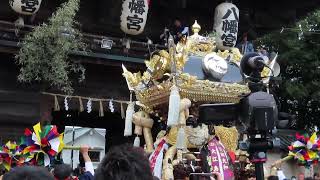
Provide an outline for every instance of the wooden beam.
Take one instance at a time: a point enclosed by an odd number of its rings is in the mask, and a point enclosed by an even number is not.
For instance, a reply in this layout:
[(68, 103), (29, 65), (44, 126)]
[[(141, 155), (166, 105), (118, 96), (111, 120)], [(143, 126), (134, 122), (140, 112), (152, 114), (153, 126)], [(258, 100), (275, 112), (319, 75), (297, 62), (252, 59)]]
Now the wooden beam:
[[(100, 53), (89, 52), (79, 51), (74, 51), (70, 53), (73, 55), (82, 56), (92, 58), (97, 58), (107, 60), (121, 61), (126, 62), (130, 62), (143, 64), (144, 63), (144, 59), (139, 58), (129, 57), (117, 55), (108, 54)], [(11, 47), (9, 48), (15, 47), (13, 48), (18, 48), (20, 47), (18, 43), (13, 41), (4, 40), (0, 40), (0, 46), (4, 46), (6, 48)], [(18, 52), (18, 49), (17, 50)]]
[(84, 56), (92, 58), (98, 58), (108, 60), (120, 61), (129, 62), (140, 63), (144, 63), (144, 59), (139, 58), (129, 57), (117, 55), (107, 54), (99, 53), (89, 52), (79, 51), (75, 51), (71, 53), (74, 55)]

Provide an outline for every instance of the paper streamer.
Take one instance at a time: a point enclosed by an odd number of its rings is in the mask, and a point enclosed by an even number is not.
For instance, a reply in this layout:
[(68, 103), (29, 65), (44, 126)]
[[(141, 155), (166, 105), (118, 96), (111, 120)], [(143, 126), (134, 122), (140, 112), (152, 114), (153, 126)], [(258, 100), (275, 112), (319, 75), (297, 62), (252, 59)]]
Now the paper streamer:
[(2, 161), (1, 160), (0, 165), (4, 165), (3, 166), (8, 172), (12, 167), (12, 165), (16, 166), (20, 166), (23, 165), (24, 161), (24, 159), (22, 156), (21, 151), (21, 147), (15, 142), (8, 141), (7, 143), (0, 147), (0, 157)]
[(87, 112), (90, 113), (91, 113), (92, 109), (92, 101), (90, 98), (87, 103)]
[(296, 137), (297, 141), (293, 142), (291, 146), (287, 147), (289, 148), (289, 156), (291, 156), (298, 161), (298, 164), (301, 165), (308, 167), (314, 164), (318, 163), (319, 159), (320, 143), (319, 137), (318, 137), (316, 132), (315, 132), (310, 136), (307, 134), (301, 135), (298, 133), (296, 133)]
[(112, 98), (109, 102), (109, 108), (112, 113), (114, 112), (114, 108), (113, 101)]
[(63, 139), (63, 134), (59, 134), (56, 126), (52, 126), (48, 125), (43, 127), (42, 128), (40, 123), (39, 123), (33, 126), (33, 133), (31, 130), (27, 129), (25, 131), (25, 136), (22, 140), (21, 146), (26, 147), (22, 150), (23, 155), (27, 157), (26, 160), (30, 165), (47, 166), (51, 164), (57, 154), (61, 152), (64, 146)]
[(64, 102), (65, 110), (68, 111), (69, 110), (69, 106), (67, 98), (69, 97), (65, 97)]

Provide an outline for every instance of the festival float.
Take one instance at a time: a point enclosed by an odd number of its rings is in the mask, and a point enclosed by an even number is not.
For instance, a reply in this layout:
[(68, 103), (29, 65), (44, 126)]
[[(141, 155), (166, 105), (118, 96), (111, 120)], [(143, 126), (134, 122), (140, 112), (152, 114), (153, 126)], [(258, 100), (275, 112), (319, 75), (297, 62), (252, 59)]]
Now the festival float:
[[(206, 104), (238, 104), (242, 98), (252, 93), (240, 68), (240, 62), (243, 56), (235, 46), (238, 29), (239, 11), (232, 3), (223, 3), (216, 8), (215, 33), (204, 37), (199, 34), (201, 27), (196, 20), (192, 27), (193, 35), (182, 37), (176, 45), (171, 35), (168, 41), (168, 50), (161, 50), (153, 53), (148, 61), (144, 61), (147, 68), (145, 72), (132, 73), (123, 65), (123, 73), (130, 91), (130, 104), (126, 113), (125, 136), (132, 136), (132, 122), (135, 126), (134, 131), (135, 138), (133, 146), (140, 146), (140, 137), (143, 136), (146, 143), (145, 148), (146, 152), (151, 154), (150, 159), (151, 167), (155, 176), (165, 180), (174, 179), (178, 171), (183, 171), (186, 177), (195, 175), (209, 176), (216, 172), (220, 173), (225, 180), (234, 178), (233, 163), (238, 145), (239, 133), (234, 123), (225, 127), (223, 122), (219, 124), (201, 123), (199, 109)], [(154, 122), (151, 116), (156, 117), (167, 124), (167, 128), (159, 132), (154, 143), (150, 130)], [(271, 71), (265, 68), (261, 74), (269, 75)], [(196, 119), (193, 125), (187, 122), (191, 119)], [(266, 63), (270, 64), (275, 63), (275, 59)], [(134, 93), (137, 101), (132, 101)], [(263, 79), (266, 84), (268, 79)], [(138, 113), (133, 111), (139, 109)]]
[[(247, 163), (247, 153), (237, 150), (239, 137), (239, 133), (235, 123), (228, 124), (223, 122), (217, 123), (209, 123), (201, 118), (201, 108), (208, 104), (213, 104), (222, 106), (235, 105), (239, 104), (242, 99), (251, 93), (246, 77), (246, 73), (242, 73), (241, 62), (243, 56), (235, 46), (237, 39), (239, 16), (239, 9), (231, 3), (223, 3), (216, 7), (214, 28), (215, 32), (206, 36), (199, 35), (201, 27), (196, 20), (192, 27), (193, 35), (182, 37), (176, 45), (171, 35), (168, 40), (168, 50), (162, 50), (152, 53), (150, 59), (144, 63), (148, 69), (144, 72), (132, 73), (123, 65), (123, 73), (130, 91), (130, 101), (126, 110), (124, 136), (136, 135), (133, 145), (140, 148), (142, 142), (140, 138), (144, 138), (146, 152), (150, 155), (149, 159), (154, 176), (164, 180), (193, 176), (210, 176), (214, 173), (220, 173), (225, 180), (235, 178), (233, 163), (237, 160)], [(65, 146), (62, 139), (63, 135), (58, 133), (55, 126), (46, 126), (42, 128), (38, 123), (34, 128), (34, 132), (26, 129), (24, 138), (20, 145), (10, 141), (0, 149), (0, 154), (3, 160), (3, 164), (8, 171), (12, 167), (26, 164), (31, 165), (49, 166), (56, 157), (63, 149), (74, 148)], [(147, 19), (148, 5), (136, 12), (131, 11), (126, 7), (130, 7), (130, 1), (124, 1), (121, 19), (121, 29), (127, 34), (136, 35), (142, 33)], [(166, 124), (167, 128), (160, 131), (156, 137), (152, 136), (151, 130), (155, 121), (155, 117)], [(267, 84), (273, 70), (265, 68), (261, 74), (264, 83)], [(275, 58), (264, 62), (272, 69), (276, 62)], [(41, 0), (34, 11), (34, 14), (40, 6)], [(142, 4), (147, 5), (148, 1), (144, 0)], [(101, 108), (103, 101), (99, 100)], [(134, 132), (132, 127), (134, 123)]]

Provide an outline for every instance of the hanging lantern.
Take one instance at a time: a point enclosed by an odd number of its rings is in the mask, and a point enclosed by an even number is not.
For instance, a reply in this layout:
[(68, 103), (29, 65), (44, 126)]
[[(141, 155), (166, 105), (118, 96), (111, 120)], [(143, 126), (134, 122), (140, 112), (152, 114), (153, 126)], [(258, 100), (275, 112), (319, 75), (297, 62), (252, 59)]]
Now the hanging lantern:
[(133, 35), (137, 35), (142, 33), (144, 30), (146, 24), (149, 6), (148, 5), (148, 0), (124, 0), (122, 6), (122, 13), (120, 17), (121, 23), (121, 30), (127, 34)]
[(217, 6), (215, 10), (214, 25), (213, 29), (217, 32), (216, 38), (216, 42), (218, 49), (223, 50), (227, 50), (235, 46), (236, 45), (238, 29), (239, 17), (239, 10), (234, 4), (226, 2)]
[(31, 15), (35, 14), (39, 10), (41, 3), (42, 0), (9, 0), (9, 3), (12, 9), (16, 12), (20, 14), (27, 15)]

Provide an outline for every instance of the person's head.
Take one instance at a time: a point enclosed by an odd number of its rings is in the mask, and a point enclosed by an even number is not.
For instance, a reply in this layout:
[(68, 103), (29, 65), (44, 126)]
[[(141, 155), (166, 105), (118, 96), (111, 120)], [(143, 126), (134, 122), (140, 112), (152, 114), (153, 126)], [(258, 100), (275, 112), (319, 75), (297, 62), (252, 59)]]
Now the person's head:
[(56, 180), (64, 180), (69, 177), (70, 177), (72, 173), (72, 169), (70, 165), (65, 164), (61, 164), (59, 165), (58, 165), (54, 168), (53, 173), (54, 176)]
[(182, 180), (186, 179), (187, 176), (188, 178), (188, 173), (186, 168), (181, 164), (177, 164), (179, 165), (174, 166), (173, 175), (174, 173), (174, 179), (178, 180)]
[(153, 179), (150, 166), (149, 161), (144, 152), (143, 149), (134, 147), (131, 145), (122, 145), (111, 148), (110, 150), (103, 159), (95, 173), (95, 179), (98, 180), (110, 179), (115, 180), (149, 180)]
[(279, 180), (278, 176), (270, 176), (266, 179), (269, 180)]
[(179, 19), (175, 19), (174, 24), (176, 27), (181, 27), (182, 25), (181, 21)]
[(42, 167), (28, 166), (24, 166), (22, 167), (18, 167), (5, 174), (3, 177), (3, 180), (45, 180), (54, 180), (54, 177), (50, 174), (48, 170)]
[(246, 42), (248, 39), (248, 34), (246, 33), (244, 33), (242, 38), (243, 42)]
[(314, 173), (314, 180), (320, 180), (320, 177), (319, 173)]
[(298, 178), (298, 180), (304, 180), (305, 178), (304, 173), (299, 173)]

